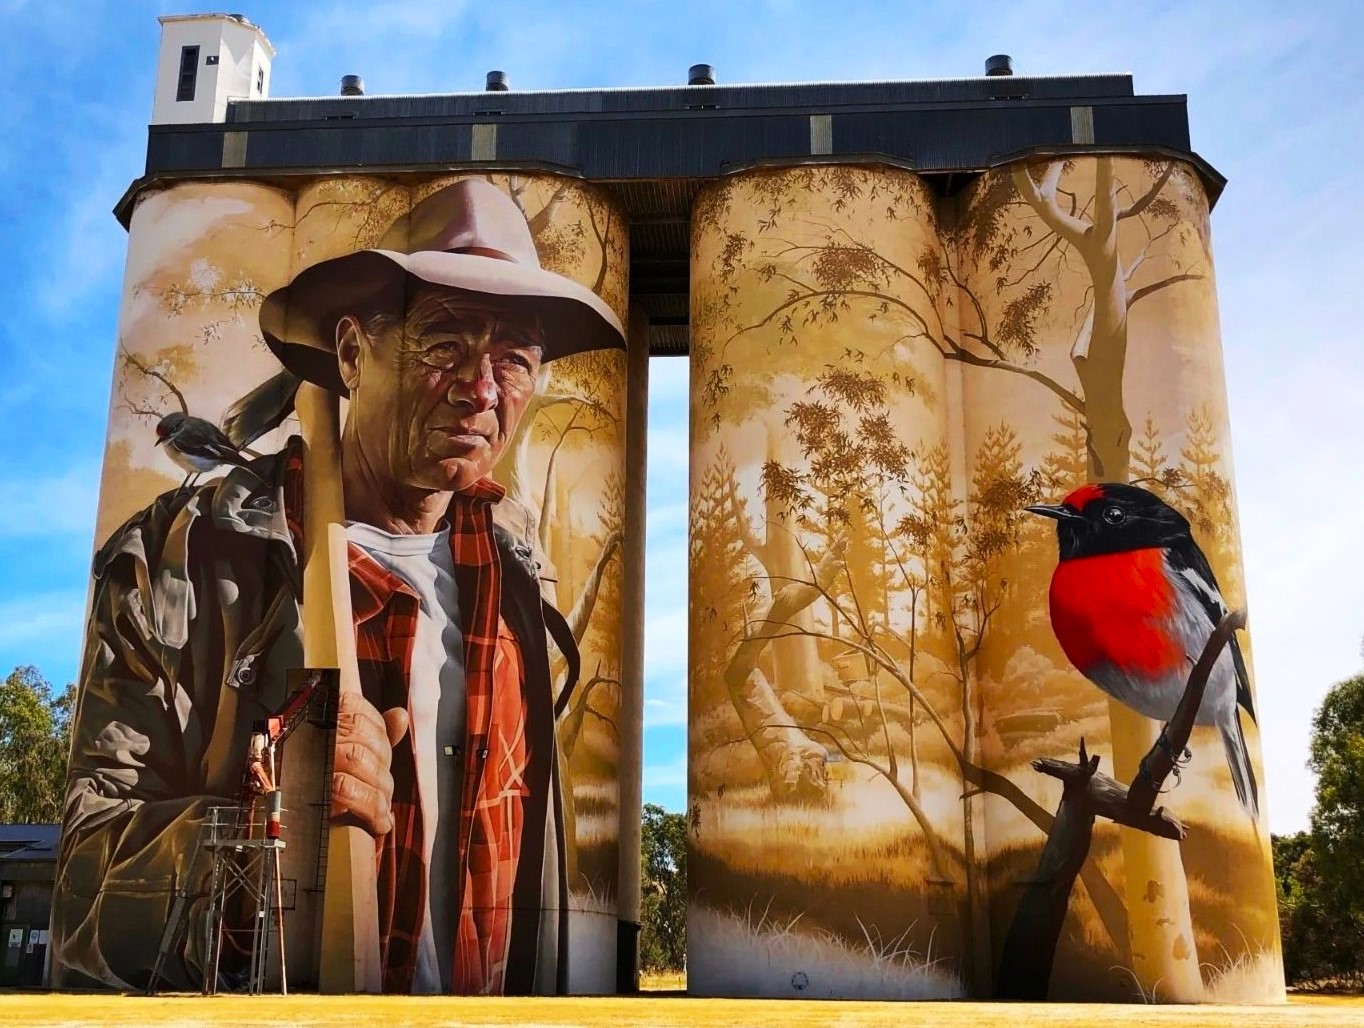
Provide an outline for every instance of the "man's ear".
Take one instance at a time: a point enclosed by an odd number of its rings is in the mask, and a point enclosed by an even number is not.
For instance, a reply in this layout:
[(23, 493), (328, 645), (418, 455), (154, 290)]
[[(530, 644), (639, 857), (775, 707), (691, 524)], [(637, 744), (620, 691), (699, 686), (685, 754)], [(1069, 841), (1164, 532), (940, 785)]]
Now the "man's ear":
[(359, 382), (365, 339), (362, 327), (353, 315), (345, 315), (338, 320), (336, 327), (336, 350), (340, 377), (348, 390), (354, 392)]

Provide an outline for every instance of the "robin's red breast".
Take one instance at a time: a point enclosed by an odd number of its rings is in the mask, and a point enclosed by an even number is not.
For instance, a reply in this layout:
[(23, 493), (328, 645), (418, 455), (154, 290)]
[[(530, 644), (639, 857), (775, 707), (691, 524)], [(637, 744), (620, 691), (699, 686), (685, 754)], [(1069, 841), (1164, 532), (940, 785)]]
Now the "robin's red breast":
[[(1030, 506), (1028, 510), (1057, 520), (1060, 560), (1050, 585), (1050, 612), (1053, 630), (1068, 659), (1084, 676), (1112, 697), (1153, 720), (1169, 721), (1186, 689), (1188, 673), (1227, 608), (1207, 559), (1194, 541), (1186, 518), (1151, 492), (1123, 483), (1088, 484), (1068, 495), (1061, 504)], [(1258, 792), (1237, 708), (1255, 718), (1246, 668), (1238, 641), (1234, 636), (1213, 667), (1196, 722), (1219, 727), (1238, 800), (1252, 817), (1258, 819)]]

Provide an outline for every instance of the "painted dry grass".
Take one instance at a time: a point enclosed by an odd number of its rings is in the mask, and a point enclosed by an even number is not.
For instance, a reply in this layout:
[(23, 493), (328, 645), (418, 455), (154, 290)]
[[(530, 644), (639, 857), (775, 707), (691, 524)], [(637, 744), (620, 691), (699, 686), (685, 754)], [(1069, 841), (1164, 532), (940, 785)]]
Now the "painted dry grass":
[(1364, 1025), (1364, 997), (1295, 997), (1288, 1005), (1275, 1007), (1160, 1007), (1065, 1004), (895, 1003), (771, 1000), (706, 1000), (678, 997), (590, 998), (452, 998), (317, 996), (263, 997), (132, 997), (99, 995), (25, 994), (0, 997), (0, 1024), (55, 1028), (176, 1025), (191, 1028), (244, 1025), (253, 1028), (309, 1028), (326, 1025), (345, 1026), (531, 1025), (580, 1026), (587, 1028), (645, 1028), (651, 1026), (779, 1025), (788, 1028), (828, 1025), (891, 1028), (907, 1025), (932, 1025), (944, 1028), (1086, 1028), (1226, 1028), (1312, 1028), (1329, 1025)]
[(771, 921), (764, 914), (732, 915), (694, 905), (689, 913), (687, 931), (692, 944), (688, 968), (692, 991), (708, 996), (746, 995), (767, 998), (827, 999), (854, 996), (891, 1000), (952, 999), (962, 995), (962, 985), (950, 967), (915, 949), (909, 939), (914, 925), (892, 939), (863, 927), (863, 939), (853, 944), (828, 931), (802, 929), (796, 918), (784, 923)]

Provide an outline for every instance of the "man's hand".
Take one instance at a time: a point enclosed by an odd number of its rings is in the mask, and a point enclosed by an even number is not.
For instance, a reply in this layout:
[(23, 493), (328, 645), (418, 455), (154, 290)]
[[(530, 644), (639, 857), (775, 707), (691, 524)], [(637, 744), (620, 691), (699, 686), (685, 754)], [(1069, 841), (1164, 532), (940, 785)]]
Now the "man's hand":
[(403, 708), (394, 707), (382, 714), (358, 692), (343, 692), (339, 698), (334, 770), (332, 776), (331, 817), (349, 816), (376, 837), (387, 833), (395, 827), (391, 809), (394, 783), (390, 770), (393, 748), (408, 731), (408, 714)]

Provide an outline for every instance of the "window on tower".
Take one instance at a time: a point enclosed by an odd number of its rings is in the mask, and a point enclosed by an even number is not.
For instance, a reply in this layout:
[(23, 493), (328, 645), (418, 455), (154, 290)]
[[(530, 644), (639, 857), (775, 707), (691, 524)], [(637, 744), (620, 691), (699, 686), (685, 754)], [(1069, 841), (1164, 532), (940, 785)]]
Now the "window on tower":
[(177, 102), (194, 100), (197, 72), (197, 67), (200, 50), (200, 46), (184, 46), (181, 50), (180, 66), (176, 98)]

